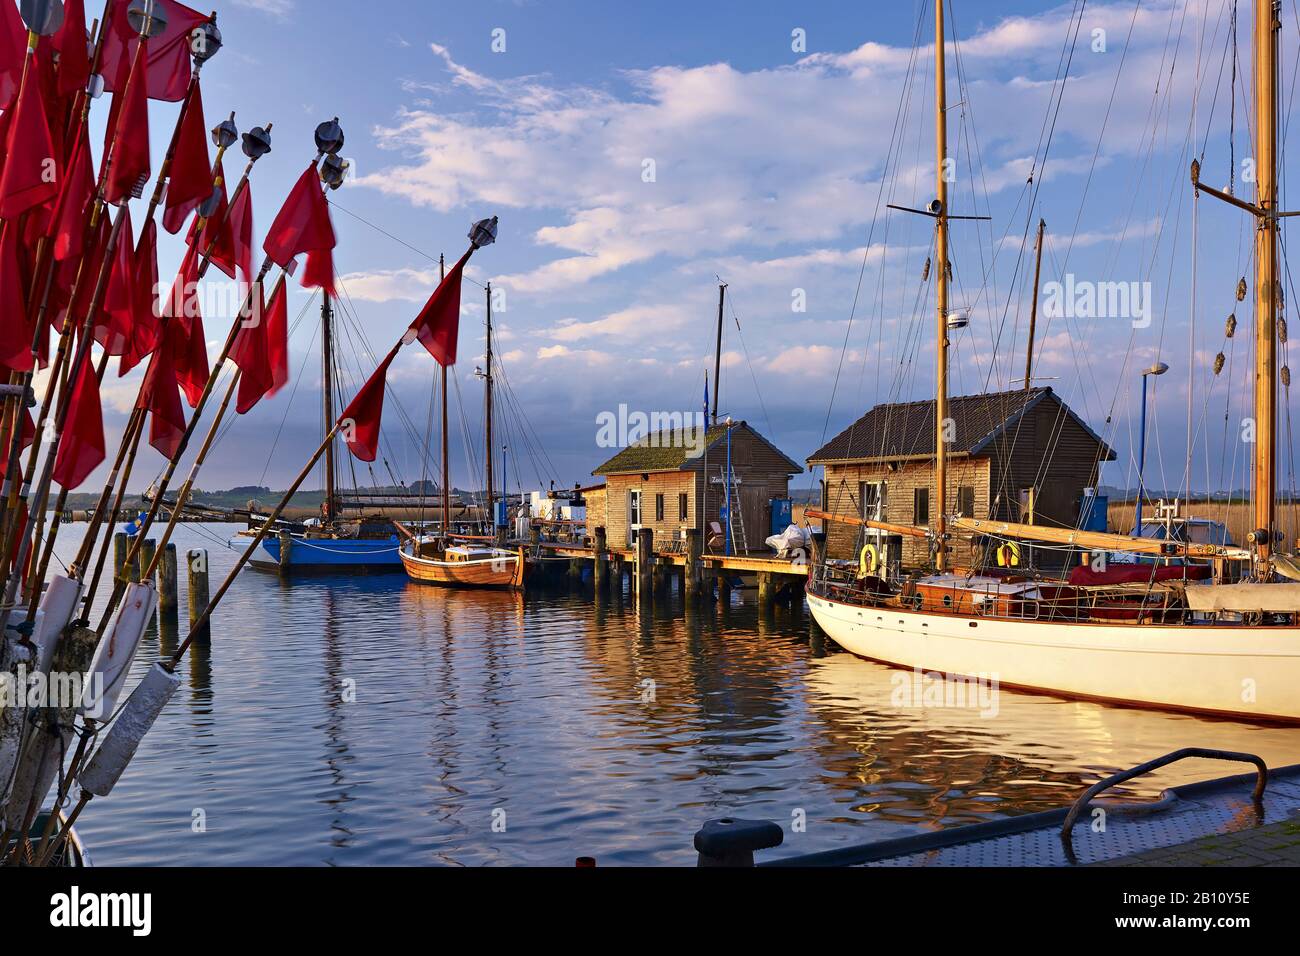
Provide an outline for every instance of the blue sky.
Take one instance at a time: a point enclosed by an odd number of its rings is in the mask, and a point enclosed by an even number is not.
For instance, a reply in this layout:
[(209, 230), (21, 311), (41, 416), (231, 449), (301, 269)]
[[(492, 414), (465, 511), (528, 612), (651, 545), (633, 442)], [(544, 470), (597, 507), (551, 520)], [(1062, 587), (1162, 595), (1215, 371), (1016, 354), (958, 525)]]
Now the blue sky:
[[(929, 397), (933, 387), (933, 284), (919, 281), (933, 241), (928, 219), (882, 209), (883, 202), (922, 207), (933, 195), (932, 11), (928, 4), (715, 2), (636, 4), (581, 2), (376, 3), (226, 0), (216, 3), (226, 47), (203, 74), (209, 124), (233, 108), (241, 128), (274, 120), (274, 150), (254, 176), (258, 237), (311, 154), (314, 124), (338, 114), (357, 175), (333, 197), (345, 306), (379, 354), (401, 333), (436, 282), (436, 254), (460, 255), (471, 220), (499, 215), (499, 243), (477, 254), (467, 275), (505, 290), (499, 346), (512, 391), (548, 452), (549, 464), (518, 452), (521, 483), (580, 480), (613, 451), (596, 447), (596, 416), (604, 410), (689, 411), (698, 408), (712, 355), (718, 275), (730, 283), (722, 411), (748, 420), (799, 460), (876, 401)], [(1242, 160), (1249, 158), (1249, 3), (1239, 13), (1239, 87), (1232, 108), (1225, 0), (1087, 3), (1059, 111), (1053, 100), (1075, 3), (956, 2), (949, 49), (950, 155), (954, 158), (953, 211), (993, 217), (954, 226), (955, 307), (970, 311), (970, 326), (954, 338), (953, 393), (1016, 385), (1023, 374), (1033, 224), (1048, 220), (1044, 280), (1150, 282), (1151, 324), (1136, 327), (1130, 316), (1041, 318), (1035, 379), (1057, 389), (1121, 454), (1102, 480), (1133, 485), (1139, 370), (1160, 359), (1172, 370), (1156, 382), (1148, 484), (1177, 488), (1183, 479), (1190, 388), (1195, 445), (1194, 488), (1240, 487), (1245, 481), (1239, 420), (1248, 413), (1250, 304), (1234, 301), (1236, 278), (1250, 275), (1250, 226), (1244, 214), (1204, 196), (1194, 205), (1186, 167), (1203, 150), (1204, 180), (1245, 194)], [(231, 426), (199, 484), (285, 483), (317, 442), (315, 312), (308, 312), (294, 334), (296, 395), (288, 390)], [(398, 478), (421, 478), (419, 447), (406, 430), (424, 432), (434, 363), (413, 348), (393, 367), (385, 451)], [(472, 441), (479, 430), (482, 291), (467, 281), (457, 380)], [(1288, 15), (1283, 29), (1284, 95), (1290, 102), (1298, 28)], [(130, 378), (108, 390), (116, 423), (136, 390)], [(456, 484), (470, 485), (459, 424), (452, 443)], [(154, 106), (155, 147), (174, 121), (174, 105)], [(367, 373), (374, 361), (354, 339), (347, 364)], [(1222, 323), (1235, 308), (1241, 331), (1225, 342)], [(180, 247), (166, 246), (161, 271), (173, 274)], [(1229, 363), (1216, 379), (1210, 366), (1222, 348)], [(209, 316), (209, 338), (216, 340), (226, 320)], [(792, 50), (793, 30), (804, 30), (806, 50)], [(309, 303), (296, 292), (291, 316)]]

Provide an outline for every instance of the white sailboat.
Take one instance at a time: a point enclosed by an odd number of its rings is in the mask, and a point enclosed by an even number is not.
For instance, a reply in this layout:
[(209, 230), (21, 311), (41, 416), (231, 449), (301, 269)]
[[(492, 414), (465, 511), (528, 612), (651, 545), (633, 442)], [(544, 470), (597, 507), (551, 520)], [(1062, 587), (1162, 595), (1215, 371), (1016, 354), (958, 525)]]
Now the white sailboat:
[[(838, 645), (859, 656), (906, 667), (997, 680), (1000, 685), (1141, 706), (1259, 720), (1300, 722), (1300, 564), (1277, 550), (1281, 539), (1276, 518), (1278, 271), (1278, 183), (1277, 172), (1278, 96), (1276, 76), (1279, 24), (1272, 0), (1256, 0), (1254, 38), (1256, 199), (1251, 204), (1199, 183), (1199, 166), (1192, 166), (1194, 187), (1245, 210), (1256, 218), (1256, 323), (1254, 404), (1259, 437), (1253, 449), (1253, 528), (1246, 547), (1185, 542), (946, 515), (941, 504), (925, 529), (810, 510), (808, 517), (929, 539), (933, 556), (932, 572), (902, 581), (876, 575), (875, 560), (849, 568), (822, 561), (809, 582), (808, 603), (818, 624)], [(1078, 585), (1009, 569), (953, 569), (948, 542), (957, 532), (1003, 541), (1042, 541), (1077, 549), (1147, 555), (1168, 562), (1208, 562), (1215, 570), (1211, 581), (1150, 583), (1140, 588)], [(949, 502), (943, 425), (948, 413), (948, 233), (943, 3), (935, 3), (937, 198), (928, 212), (936, 221), (938, 329), (934, 480), (938, 503)]]

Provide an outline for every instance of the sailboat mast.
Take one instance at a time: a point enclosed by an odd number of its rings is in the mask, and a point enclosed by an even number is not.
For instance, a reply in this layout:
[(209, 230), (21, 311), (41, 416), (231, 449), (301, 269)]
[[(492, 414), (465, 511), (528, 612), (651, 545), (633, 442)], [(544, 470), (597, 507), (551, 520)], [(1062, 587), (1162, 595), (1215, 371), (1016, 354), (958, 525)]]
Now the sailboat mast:
[[(441, 422), (441, 478), (442, 500), (442, 523), (444, 535), (450, 533), (450, 514), (449, 453), (448, 424), (448, 396), (447, 392), (448, 376), (446, 365), (440, 364)], [(440, 281), (445, 278), (445, 256), (440, 254)]]
[(484, 375), (485, 381), (485, 418), (486, 488), (487, 521), (490, 527), (495, 528), (493, 484), (493, 458), (492, 425), (493, 410), (492, 295), (490, 281), (486, 286), (486, 342)]
[(1254, 398), (1256, 437), (1254, 448), (1254, 527), (1260, 532), (1255, 543), (1259, 560), (1268, 561), (1272, 548), (1275, 527), (1276, 423), (1276, 402), (1277, 360), (1276, 335), (1279, 286), (1277, 279), (1277, 112), (1277, 36), (1280, 28), (1274, 0), (1256, 0), (1254, 22), (1254, 72), (1256, 116), (1255, 153), (1257, 185), (1257, 205), (1265, 214), (1259, 217), (1256, 235), (1256, 360)]
[(1035, 245), (1035, 266), (1028, 334), (1028, 340), (1024, 388), (1027, 393), (1031, 389), (1034, 348), (1035, 344), (1038, 302), (1040, 286), (1042, 256), (1045, 227), (1045, 221), (1040, 218)]
[[(324, 428), (326, 435), (330, 435), (335, 423), (333, 396), (333, 343), (331, 298), (329, 292), (324, 292), (322, 302), (323, 401)], [(332, 439), (326, 444), (325, 455), (326, 485), (325, 508), (325, 519), (327, 524), (333, 524), (336, 514), (336, 498), (334, 444)]]
[(937, 365), (935, 439), (935, 479), (937, 507), (932, 509), (937, 545), (935, 556), (936, 570), (944, 571), (947, 561), (946, 527), (947, 487), (946, 448), (945, 436), (948, 416), (948, 349), (947, 326), (949, 289), (947, 183), (946, 150), (947, 145), (944, 0), (935, 0), (935, 94), (936, 116), (936, 172), (937, 342)]
[(712, 403), (711, 425), (717, 425), (718, 409), (718, 400), (720, 380), (720, 367), (722, 344), (726, 283), (719, 283), (719, 297), (715, 354), (714, 379), (714, 387)]

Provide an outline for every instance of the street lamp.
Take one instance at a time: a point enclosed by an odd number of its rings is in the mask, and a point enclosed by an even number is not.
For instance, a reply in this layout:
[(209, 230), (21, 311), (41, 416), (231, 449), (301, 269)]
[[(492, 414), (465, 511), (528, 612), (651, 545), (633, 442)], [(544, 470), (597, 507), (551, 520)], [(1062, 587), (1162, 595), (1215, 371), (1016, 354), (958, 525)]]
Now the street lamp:
[(1159, 362), (1144, 370), (1141, 374), (1142, 390), (1139, 459), (1139, 482), (1137, 494), (1135, 518), (1135, 533), (1137, 537), (1142, 537), (1142, 505), (1144, 490), (1144, 474), (1147, 410), (1147, 387), (1148, 377), (1162, 375), (1168, 371), (1169, 367), (1166, 363)]

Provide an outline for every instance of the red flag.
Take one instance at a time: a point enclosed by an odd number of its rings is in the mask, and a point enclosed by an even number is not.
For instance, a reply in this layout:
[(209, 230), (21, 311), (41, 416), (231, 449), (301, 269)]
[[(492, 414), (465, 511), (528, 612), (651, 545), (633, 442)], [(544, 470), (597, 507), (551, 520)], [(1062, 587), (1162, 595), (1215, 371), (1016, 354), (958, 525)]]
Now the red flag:
[(210, 374), (198, 287), (198, 256), (194, 247), (190, 246), (179, 270), (170, 296), (163, 306), (163, 315), (171, 319), (166, 324), (166, 340), (170, 343), (177, 381), (185, 391), (187, 400), (192, 407), (196, 407), (206, 386)]
[[(0, 324), (0, 363), (16, 372), (27, 372), (33, 369), (32, 349), (33, 331), (29, 319), (24, 277), (19, 257), (20, 233), (19, 222), (10, 221), (3, 224), (3, 234), (0, 238), (0, 315), (4, 316)], [(7, 454), (7, 444), (0, 451), (0, 458)]]
[(125, 354), (131, 338), (135, 303), (135, 264), (133, 252), (134, 239), (129, 207), (123, 204), (117, 216), (124, 218), (109, 274), (106, 290), (94, 326), (94, 338), (110, 355), (119, 356)]
[(140, 56), (133, 64), (130, 79), (121, 94), (115, 94), (114, 108), (115, 122), (109, 127), (112, 132), (111, 145), (106, 145), (105, 160), (109, 165), (105, 183), (105, 199), (110, 204), (116, 204), (131, 197), (143, 181), (147, 181), (151, 171), (149, 144), (148, 103), (145, 79), (146, 73), (146, 56)]
[(209, 172), (209, 190), (208, 195), (212, 195), (211, 183), (214, 179), (219, 180), (216, 190), (218, 201), (211, 216), (206, 219), (200, 232), (198, 218), (192, 222), (186, 241), (202, 255), (208, 255), (210, 262), (232, 279), (236, 278), (236, 247), (225, 182), (223, 164), (218, 162), (213, 170)]
[(106, 458), (104, 433), (98, 381), (91, 355), (87, 353), (84, 357), (71, 397), (66, 428), (62, 434), (52, 474), (53, 480), (67, 490), (76, 489)]
[(301, 176), (286, 200), (267, 234), (263, 248), (268, 257), (282, 268), (287, 268), (290, 262), (302, 253), (308, 253), (308, 258), (302, 281), (305, 287), (321, 287), (334, 294), (332, 252), (336, 241), (319, 175), (313, 162)]
[(19, 88), (24, 62), (28, 46), (28, 32), (22, 20), (16, 5), (11, 3), (0, 4), (0, 109), (8, 110)]
[(90, 65), (84, 4), (84, 0), (66, 0), (64, 10), (64, 22), (52, 39), (53, 47), (59, 54), (57, 91), (62, 96), (68, 96), (86, 89), (90, 74)]
[(358, 459), (372, 463), (377, 456), (387, 371), (398, 351), (396, 346), (387, 356), (357, 394), (339, 419), (340, 428), (349, 451)]
[(273, 295), (264, 315), (266, 326), (266, 344), (272, 384), (265, 396), (272, 397), (288, 382), (289, 374), (287, 292), (285, 284), (281, 283)]
[(253, 278), (252, 271), (253, 245), (253, 215), (251, 193), (251, 186), (246, 181), (243, 188), (239, 190), (230, 210), (229, 218), (235, 265), (238, 272), (242, 272), (244, 281), (251, 284)]
[(191, 212), (212, 194), (212, 166), (209, 158), (207, 134), (200, 86), (196, 83), (184, 114), (170, 170), (163, 216), (163, 227), (171, 234), (178, 233)]
[(24, 86), (12, 110), (14, 114), (8, 126), (3, 172), (0, 176), (0, 219), (11, 219), (54, 198), (58, 192), (58, 159), (51, 136), (38, 83), (34, 74)]
[(95, 181), (88, 137), (84, 124), (75, 145), (52, 221), (54, 242), (54, 257), (60, 261), (78, 257), (82, 254), (85, 244), (88, 207), (95, 190)]
[(158, 277), (157, 252), (157, 224), (151, 219), (145, 225), (135, 251), (130, 336), (119, 365), (119, 376), (124, 376), (155, 350), (161, 337), (160, 311), (157, 298)]
[[(191, 77), (190, 52), (190, 35), (195, 27), (210, 20), (210, 15), (200, 13), (173, 0), (156, 0), (167, 17), (167, 25), (163, 32), (148, 41), (147, 95), (150, 99), (177, 102), (183, 99)], [(108, 25), (101, 55), (100, 72), (104, 78), (106, 91), (115, 92), (123, 88), (138, 41), (138, 35), (130, 26), (127, 16), (128, 4), (122, 0), (114, 0), (112, 17)]]
[[(257, 289), (256, 312), (243, 321), (231, 349), (230, 358), (241, 370), (236, 409), (238, 414), (245, 414), (273, 387), (274, 383), (267, 340), (267, 315), (262, 286), (259, 282)], [(276, 296), (281, 294), (285, 283), (281, 280), (277, 287)]]
[(172, 360), (173, 346), (169, 333), (184, 332), (176, 321), (169, 321), (163, 327), (161, 344), (154, 352), (138, 399), (138, 407), (148, 411), (151, 416), (149, 444), (170, 460), (175, 456), (186, 428), (185, 414), (177, 387), (177, 379)]
[(468, 250), (441, 281), (409, 329), (415, 333), (418, 339), (435, 359), (444, 367), (454, 365), (456, 361), (463, 270), (472, 250)]

